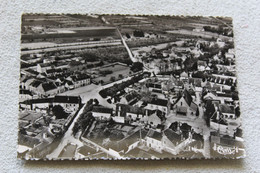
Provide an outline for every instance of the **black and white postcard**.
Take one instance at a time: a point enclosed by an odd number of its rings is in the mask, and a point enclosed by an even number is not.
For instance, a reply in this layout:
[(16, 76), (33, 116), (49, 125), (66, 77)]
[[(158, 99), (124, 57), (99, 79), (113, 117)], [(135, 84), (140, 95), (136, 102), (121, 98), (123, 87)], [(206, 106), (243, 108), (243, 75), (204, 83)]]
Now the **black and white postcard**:
[(245, 157), (245, 151), (243, 143), (239, 97), (237, 88), (236, 63), (232, 19), (227, 17), (211, 17), (128, 15), (39, 14), (22, 14), (20, 69), (19, 107), (18, 158), (29, 160), (74, 160), (113, 159), (119, 160), (134, 159), (170, 159), (174, 158), (191, 159), (231, 158), (236, 159)]

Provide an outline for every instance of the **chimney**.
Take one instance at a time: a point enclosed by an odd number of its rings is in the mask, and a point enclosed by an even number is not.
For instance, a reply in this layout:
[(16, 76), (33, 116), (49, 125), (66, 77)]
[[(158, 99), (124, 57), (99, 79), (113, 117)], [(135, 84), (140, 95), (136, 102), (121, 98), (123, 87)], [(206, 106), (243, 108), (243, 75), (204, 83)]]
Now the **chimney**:
[(214, 104), (214, 106), (216, 114), (216, 120), (219, 120), (220, 119), (219, 112), (217, 105)]
[(117, 116), (119, 117), (121, 112), (121, 106), (119, 104), (118, 108), (118, 112)]
[(220, 111), (215, 112), (217, 113), (216, 120), (219, 120), (220, 119), (219, 112)]

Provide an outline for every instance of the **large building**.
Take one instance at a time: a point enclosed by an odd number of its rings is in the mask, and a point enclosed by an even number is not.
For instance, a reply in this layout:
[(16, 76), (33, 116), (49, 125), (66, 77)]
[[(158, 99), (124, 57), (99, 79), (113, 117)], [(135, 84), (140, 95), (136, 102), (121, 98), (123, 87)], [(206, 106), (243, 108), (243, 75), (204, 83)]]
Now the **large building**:
[(51, 108), (57, 105), (58, 105), (62, 106), (65, 111), (68, 112), (72, 112), (78, 110), (78, 109), (81, 105), (81, 98), (78, 96), (57, 96), (49, 98), (36, 99), (26, 100), (20, 103), (20, 107), (23, 109), (26, 109), (40, 111), (46, 111)]

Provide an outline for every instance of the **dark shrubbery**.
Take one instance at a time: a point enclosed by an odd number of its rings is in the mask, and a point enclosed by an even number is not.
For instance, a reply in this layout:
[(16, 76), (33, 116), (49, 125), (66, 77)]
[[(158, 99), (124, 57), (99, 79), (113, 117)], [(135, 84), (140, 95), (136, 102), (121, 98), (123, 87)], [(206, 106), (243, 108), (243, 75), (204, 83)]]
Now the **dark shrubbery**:
[(109, 96), (113, 97), (114, 96), (115, 96), (117, 92), (122, 90), (127, 87), (137, 82), (142, 79), (143, 79), (143, 74), (141, 75), (136, 76), (131, 79), (127, 81), (125, 81), (119, 84), (116, 84), (111, 87), (101, 90), (99, 93), (103, 98), (105, 98)]
[(62, 106), (58, 105), (55, 105), (52, 109), (53, 114), (56, 116), (56, 119), (66, 119), (68, 117), (68, 113), (65, 112)]
[(143, 31), (141, 31), (135, 30), (133, 33), (134, 36), (137, 37), (144, 37), (144, 35)]

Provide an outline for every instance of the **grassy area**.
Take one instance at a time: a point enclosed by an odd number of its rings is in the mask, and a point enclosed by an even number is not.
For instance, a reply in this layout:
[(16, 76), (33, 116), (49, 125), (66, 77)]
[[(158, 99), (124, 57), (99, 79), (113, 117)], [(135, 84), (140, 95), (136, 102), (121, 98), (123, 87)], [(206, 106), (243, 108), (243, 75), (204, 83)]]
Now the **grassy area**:
[(60, 157), (69, 158), (73, 158), (75, 155), (76, 150), (77, 146), (78, 145), (72, 144), (71, 143), (66, 146), (64, 148), (61, 152), (59, 156)]
[(23, 112), (25, 113), (20, 113), (19, 116), (20, 121), (21, 120), (32, 121), (33, 122), (42, 116), (42, 114), (37, 112)]
[(106, 76), (101, 76), (97, 78), (93, 79), (97, 82), (103, 81), (104, 85), (106, 83), (114, 82), (113, 81), (112, 79), (111, 81), (111, 77), (115, 79), (114, 80), (117, 80), (125, 77), (129, 75), (130, 69), (131, 68), (123, 65), (117, 64), (119, 65), (114, 65), (106, 67), (102, 67), (101, 66), (100, 71), (112, 71), (112, 73), (110, 74), (104, 75)]

